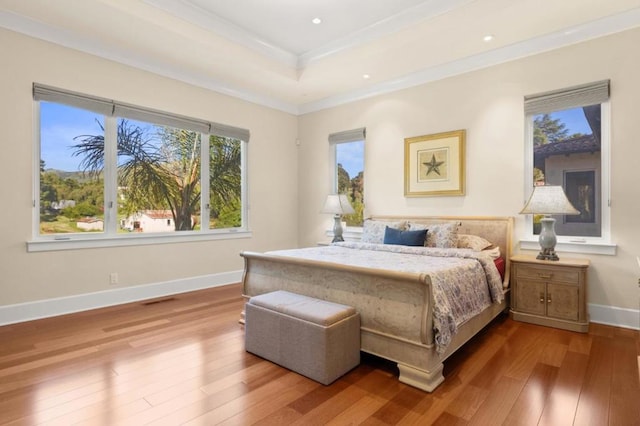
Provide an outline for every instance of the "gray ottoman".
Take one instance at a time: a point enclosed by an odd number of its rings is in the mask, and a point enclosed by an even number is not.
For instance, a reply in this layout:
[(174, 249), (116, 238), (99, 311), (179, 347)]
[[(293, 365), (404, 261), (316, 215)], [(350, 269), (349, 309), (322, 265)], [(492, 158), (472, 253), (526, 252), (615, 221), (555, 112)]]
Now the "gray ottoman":
[(360, 360), (360, 317), (353, 307), (334, 303), (284, 291), (277, 291), (252, 297), (245, 306), (245, 349), (250, 352), (326, 385), (332, 382), (359, 364)]

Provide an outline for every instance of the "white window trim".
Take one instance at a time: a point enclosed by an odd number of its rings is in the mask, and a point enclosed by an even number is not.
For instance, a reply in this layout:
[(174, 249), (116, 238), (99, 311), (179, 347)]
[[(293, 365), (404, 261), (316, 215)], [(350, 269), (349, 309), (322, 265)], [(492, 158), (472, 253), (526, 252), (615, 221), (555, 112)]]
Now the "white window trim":
[[(196, 231), (182, 231), (174, 233), (126, 234), (117, 233), (118, 226), (117, 213), (117, 186), (115, 177), (117, 160), (116, 134), (118, 117), (105, 115), (105, 158), (111, 161), (105, 161), (104, 206), (104, 232), (83, 234), (75, 233), (44, 235), (40, 234), (40, 179), (34, 176), (33, 183), (32, 239), (26, 242), (27, 252), (33, 252), (95, 248), (190, 242), (209, 240), (221, 240), (253, 237), (248, 222), (248, 203), (247, 158), (248, 142), (241, 139), (241, 198), (242, 202), (241, 217), (242, 226), (237, 228), (207, 229)], [(33, 171), (39, 175), (41, 154), (41, 123), (40, 100), (34, 100), (33, 123), (34, 146)], [(248, 135), (248, 131), (212, 122), (209, 127), (213, 132), (199, 132), (203, 141), (207, 140), (217, 129), (223, 134), (242, 136)], [(202, 190), (209, 189), (208, 144), (202, 143), (201, 153), (203, 160), (201, 168)], [(202, 217), (209, 217), (209, 205), (201, 204)], [(68, 93), (54, 88), (49, 88), (55, 92)], [(205, 161), (207, 168), (202, 170)], [(48, 90), (47, 86), (39, 86)]]
[(136, 246), (191, 242), (252, 238), (252, 232), (236, 228), (220, 230), (212, 230), (204, 232), (196, 231), (181, 231), (175, 234), (171, 233), (139, 234), (97, 235), (59, 234), (52, 239), (35, 239), (26, 243), (28, 252), (35, 252), (97, 248)]
[[(328, 139), (331, 147), (329, 151), (329, 163), (332, 167), (332, 171), (330, 175), (330, 187), (332, 193), (336, 193), (338, 188), (337, 165), (337, 144), (361, 141), (365, 142), (364, 149), (366, 153), (366, 127), (360, 128), (334, 133), (329, 135)], [(360, 241), (363, 227), (357, 227), (349, 226), (343, 228), (343, 237), (347, 240), (351, 240)], [(324, 230), (327, 236), (333, 236), (333, 228)], [(366, 216), (366, 209), (365, 211), (365, 218)]]
[[(610, 128), (611, 124), (610, 101), (601, 102), (602, 125), (601, 130), (601, 180), (600, 184), (602, 189), (601, 216), (601, 237), (557, 236), (556, 251), (590, 254), (615, 255), (617, 246), (611, 239), (610, 219), (611, 215), (610, 184), (610, 149), (611, 133)], [(526, 115), (525, 138), (525, 168), (524, 191), (525, 197), (522, 205), (525, 205), (533, 187), (533, 150), (534, 114)], [(533, 234), (533, 215), (525, 215), (525, 230), (519, 241), (520, 248), (527, 250), (540, 250), (538, 236)]]

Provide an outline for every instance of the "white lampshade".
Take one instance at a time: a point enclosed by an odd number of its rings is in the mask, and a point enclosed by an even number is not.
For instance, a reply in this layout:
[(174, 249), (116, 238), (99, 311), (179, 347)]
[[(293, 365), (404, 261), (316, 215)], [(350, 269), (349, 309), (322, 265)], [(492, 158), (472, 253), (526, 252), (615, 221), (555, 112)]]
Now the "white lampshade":
[(332, 194), (328, 195), (322, 210), (322, 213), (329, 213), (341, 215), (344, 214), (351, 214), (355, 213), (355, 211), (349, 202), (347, 196), (344, 194)]
[(571, 203), (566, 196), (561, 186), (546, 185), (542, 186), (535, 186), (533, 191), (529, 199), (524, 207), (519, 214), (541, 214), (548, 215), (561, 214), (576, 215), (580, 213)]

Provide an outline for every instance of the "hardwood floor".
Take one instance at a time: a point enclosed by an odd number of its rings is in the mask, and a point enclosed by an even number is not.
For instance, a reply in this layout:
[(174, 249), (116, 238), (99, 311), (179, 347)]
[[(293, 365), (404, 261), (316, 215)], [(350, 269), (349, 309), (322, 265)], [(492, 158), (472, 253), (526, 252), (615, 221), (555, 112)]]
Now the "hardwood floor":
[(0, 327), (0, 425), (71, 424), (102, 425), (170, 425), (321, 424), (338, 425), (353, 424), (386, 425), (395, 424), (486, 425), (640, 425), (640, 383), (639, 378), (640, 332), (592, 324), (588, 335), (516, 322), (502, 315), (445, 363), (445, 382), (431, 395), (398, 382), (395, 365), (364, 354), (360, 366), (329, 386), (323, 386), (244, 351), (244, 331), (237, 321), (243, 304), (239, 284), (179, 295), (145, 303), (136, 303), (14, 325)]

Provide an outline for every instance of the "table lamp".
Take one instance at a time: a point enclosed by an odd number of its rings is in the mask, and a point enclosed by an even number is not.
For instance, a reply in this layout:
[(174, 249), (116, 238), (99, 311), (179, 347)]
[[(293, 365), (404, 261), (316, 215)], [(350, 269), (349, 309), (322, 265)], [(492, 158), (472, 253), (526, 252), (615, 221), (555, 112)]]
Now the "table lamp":
[(541, 230), (539, 236), (539, 241), (541, 250), (536, 259), (557, 261), (559, 258), (555, 252), (555, 247), (557, 240), (555, 232), (555, 219), (549, 216), (563, 214), (576, 215), (581, 213), (571, 204), (561, 186), (547, 185), (535, 186), (533, 191), (529, 199), (520, 214), (541, 214), (545, 216), (541, 219)]
[(345, 240), (342, 238), (343, 231), (341, 223), (341, 216), (344, 214), (353, 214), (355, 211), (349, 202), (347, 196), (344, 194), (332, 194), (328, 195), (321, 213), (330, 213), (334, 214), (334, 224), (333, 229), (334, 237), (332, 242), (340, 242)]

